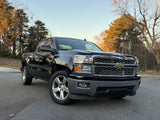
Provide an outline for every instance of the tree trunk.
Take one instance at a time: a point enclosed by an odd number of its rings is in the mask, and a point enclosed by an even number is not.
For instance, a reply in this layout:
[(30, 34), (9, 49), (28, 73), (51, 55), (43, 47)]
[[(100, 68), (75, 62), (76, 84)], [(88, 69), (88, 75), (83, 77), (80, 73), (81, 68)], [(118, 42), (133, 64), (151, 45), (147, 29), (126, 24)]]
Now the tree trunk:
[(156, 58), (157, 65), (158, 64), (160, 64), (160, 56), (159, 55), (155, 56)]
[(16, 41), (14, 39), (13, 44), (13, 48), (12, 55), (15, 56), (16, 56)]
[(19, 54), (22, 54), (23, 50), (22, 52), (22, 33), (20, 36), (19, 43), (20, 41), (20, 45)]
[(0, 51), (2, 47), (1, 48), (2, 45), (0, 40)]

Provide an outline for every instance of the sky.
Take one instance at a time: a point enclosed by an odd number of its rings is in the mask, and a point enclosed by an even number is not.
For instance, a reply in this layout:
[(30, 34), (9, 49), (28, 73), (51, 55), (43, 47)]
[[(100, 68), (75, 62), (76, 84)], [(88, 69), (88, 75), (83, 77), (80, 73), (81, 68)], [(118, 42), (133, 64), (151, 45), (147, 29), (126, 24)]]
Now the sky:
[(110, 0), (9, 0), (9, 2), (14, 3), (15, 6), (19, 8), (24, 8), (29, 15), (33, 16), (33, 20), (31, 22), (38, 19), (45, 23), (46, 27), (50, 30), (51, 36), (68, 37), (83, 39), (86, 39), (90, 41), (94, 41), (94, 37), (98, 35), (103, 31), (108, 28), (109, 28), (109, 24), (117, 18), (120, 17), (111, 11), (113, 11), (113, 8), (111, 7)]

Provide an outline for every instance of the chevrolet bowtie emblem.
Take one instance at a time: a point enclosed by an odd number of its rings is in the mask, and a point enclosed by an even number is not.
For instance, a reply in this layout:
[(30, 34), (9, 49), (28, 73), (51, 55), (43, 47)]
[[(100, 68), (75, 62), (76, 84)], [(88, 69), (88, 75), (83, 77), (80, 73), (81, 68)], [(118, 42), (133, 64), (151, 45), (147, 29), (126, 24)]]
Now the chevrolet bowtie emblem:
[(118, 62), (115, 66), (115, 67), (120, 69), (124, 67), (125, 66), (119, 63)]

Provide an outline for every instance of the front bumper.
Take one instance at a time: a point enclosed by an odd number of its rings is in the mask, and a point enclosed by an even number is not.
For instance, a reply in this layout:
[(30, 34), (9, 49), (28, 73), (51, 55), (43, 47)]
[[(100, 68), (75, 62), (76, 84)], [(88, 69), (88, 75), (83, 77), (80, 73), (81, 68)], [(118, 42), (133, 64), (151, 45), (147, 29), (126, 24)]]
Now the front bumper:
[[(119, 81), (118, 79), (116, 80), (106, 80), (108, 81), (100, 80), (90, 80), (80, 79), (72, 78), (68, 78), (68, 83), (70, 94), (70, 98), (73, 99), (95, 99), (97, 97), (117, 97), (129, 95), (134, 95), (139, 87), (140, 83), (140, 78), (134, 79), (136, 80), (131, 80)], [(86, 87), (88, 88), (80, 87), (77, 85), (81, 82), (82, 83), (86, 83), (90, 86)]]

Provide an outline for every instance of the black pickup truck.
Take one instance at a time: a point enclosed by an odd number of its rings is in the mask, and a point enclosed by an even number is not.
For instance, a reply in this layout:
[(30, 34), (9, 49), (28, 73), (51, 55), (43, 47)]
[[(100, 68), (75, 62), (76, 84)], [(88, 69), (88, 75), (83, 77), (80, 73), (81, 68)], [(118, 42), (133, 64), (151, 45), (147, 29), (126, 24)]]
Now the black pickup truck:
[(40, 41), (34, 53), (26, 53), (22, 55), (22, 65), (21, 69), (22, 73), (22, 83), (25, 85), (30, 85), (33, 78), (38, 78), (43, 80), (48, 81), (50, 94), (52, 98), (56, 103), (61, 104), (70, 104), (73, 100), (77, 99), (84, 100), (93, 99), (97, 97), (109, 97), (120, 98), (124, 97), (128, 95), (132, 96), (136, 94), (136, 90), (139, 88), (140, 82), (140, 76), (137, 71), (138, 67), (138, 60), (135, 56), (116, 53), (104, 52), (97, 46), (94, 43), (84, 40), (70, 38), (58, 37), (51, 37), (53, 38), (48, 38), (44, 40)]

